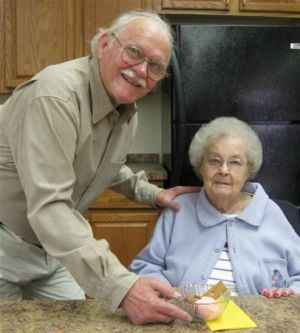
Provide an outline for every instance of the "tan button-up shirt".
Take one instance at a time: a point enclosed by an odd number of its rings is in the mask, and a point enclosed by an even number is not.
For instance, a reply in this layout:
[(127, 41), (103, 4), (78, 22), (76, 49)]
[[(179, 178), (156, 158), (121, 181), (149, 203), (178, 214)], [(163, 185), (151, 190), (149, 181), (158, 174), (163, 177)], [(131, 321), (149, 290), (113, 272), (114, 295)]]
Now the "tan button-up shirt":
[(42, 244), (46, 251), (60, 260), (70, 271), (87, 294), (101, 300), (111, 309), (117, 308), (124, 296), (137, 279), (136, 275), (127, 271), (109, 249), (108, 243), (104, 240), (94, 240), (89, 223), (81, 215), (108, 186), (136, 200), (154, 205), (155, 198), (161, 189), (149, 184), (144, 173), (133, 174), (131, 170), (123, 164), (137, 128), (137, 115), (134, 105), (124, 105), (117, 111), (112, 104), (100, 79), (97, 59), (86, 57), (79, 59), (48, 67), (30, 80), (17, 88), (12, 96), (0, 109), (0, 220), (17, 234), (30, 241)]

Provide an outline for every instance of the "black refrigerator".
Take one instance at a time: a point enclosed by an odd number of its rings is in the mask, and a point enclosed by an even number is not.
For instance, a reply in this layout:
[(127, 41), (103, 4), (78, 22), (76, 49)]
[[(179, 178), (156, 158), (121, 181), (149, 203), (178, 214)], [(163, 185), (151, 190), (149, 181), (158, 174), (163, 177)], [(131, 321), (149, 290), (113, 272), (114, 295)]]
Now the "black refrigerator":
[(249, 123), (258, 134), (263, 144), (264, 158), (262, 168), (254, 180), (261, 183), (271, 198), (287, 200), (300, 206), (300, 26), (266, 26), (181, 24), (174, 26), (175, 34), (175, 46), (171, 61), (169, 101), (170, 108), (163, 106), (163, 160), (169, 173), (169, 181), (166, 186), (185, 185), (199, 185), (199, 181), (189, 163), (188, 150), (192, 137), (201, 125), (219, 116), (234, 116)]

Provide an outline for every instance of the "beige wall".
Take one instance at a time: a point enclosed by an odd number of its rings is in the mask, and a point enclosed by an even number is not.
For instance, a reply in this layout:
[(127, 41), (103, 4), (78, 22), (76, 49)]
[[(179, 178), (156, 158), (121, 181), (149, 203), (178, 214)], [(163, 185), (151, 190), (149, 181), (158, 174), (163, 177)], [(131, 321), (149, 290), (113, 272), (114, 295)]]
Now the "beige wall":
[(145, 97), (137, 103), (138, 109), (138, 122), (139, 124), (136, 136), (132, 146), (129, 153), (158, 153), (161, 157), (161, 96), (160, 89), (154, 93), (152, 93)]

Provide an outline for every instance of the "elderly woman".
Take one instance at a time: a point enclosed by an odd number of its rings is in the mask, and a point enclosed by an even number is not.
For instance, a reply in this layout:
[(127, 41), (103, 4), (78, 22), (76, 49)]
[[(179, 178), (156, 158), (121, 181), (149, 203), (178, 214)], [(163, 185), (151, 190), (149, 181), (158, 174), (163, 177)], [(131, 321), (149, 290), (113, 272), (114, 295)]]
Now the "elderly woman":
[(267, 297), (281, 297), (300, 292), (300, 239), (285, 217), (282, 211), (268, 196), (260, 184), (247, 181), (259, 171), (262, 161), (262, 145), (257, 135), (247, 124), (233, 117), (220, 117), (201, 127), (193, 138), (189, 151), (190, 161), (196, 172), (203, 181), (203, 187), (200, 192), (181, 195), (178, 200), (182, 208), (177, 213), (169, 209), (163, 211), (157, 224), (151, 241), (132, 263), (130, 269), (142, 276), (155, 276), (175, 286), (197, 283), (215, 284), (220, 279), (231, 289), (233, 295), (261, 294)]

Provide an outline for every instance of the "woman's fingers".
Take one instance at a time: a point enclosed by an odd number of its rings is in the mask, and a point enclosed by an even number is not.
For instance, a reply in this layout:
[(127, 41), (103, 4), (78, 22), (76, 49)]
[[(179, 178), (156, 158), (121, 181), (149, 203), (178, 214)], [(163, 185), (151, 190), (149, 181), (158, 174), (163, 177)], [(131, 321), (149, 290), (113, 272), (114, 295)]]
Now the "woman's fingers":
[(276, 288), (272, 287), (274, 288), (265, 288), (261, 293), (261, 295), (266, 297), (269, 298), (275, 298), (286, 297), (295, 293), (294, 292), (291, 288)]

